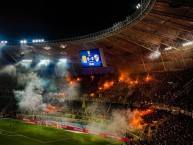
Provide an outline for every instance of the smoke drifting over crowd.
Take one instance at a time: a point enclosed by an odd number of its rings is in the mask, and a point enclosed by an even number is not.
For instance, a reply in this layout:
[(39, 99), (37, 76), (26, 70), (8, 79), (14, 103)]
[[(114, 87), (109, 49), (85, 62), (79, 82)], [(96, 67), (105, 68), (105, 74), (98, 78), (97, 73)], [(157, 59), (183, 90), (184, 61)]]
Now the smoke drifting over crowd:
[(141, 130), (144, 126), (145, 125), (142, 116), (146, 115), (153, 112), (149, 109), (144, 111), (140, 110), (136, 110), (132, 111), (130, 109), (124, 110), (120, 110), (118, 109), (113, 112), (112, 111), (112, 115), (111, 122), (110, 123), (106, 125), (102, 124), (98, 124), (94, 123), (91, 121), (90, 126), (94, 126), (99, 130), (105, 133), (112, 134), (116, 135), (121, 136), (125, 135), (125, 132), (129, 132), (127, 131), (133, 132), (137, 130)]
[(151, 60), (154, 60), (159, 58), (161, 55), (161, 51), (160, 53), (159, 49), (155, 50), (154, 52), (150, 53), (151, 54), (147, 57)]
[[(66, 100), (77, 100), (80, 96), (80, 91), (79, 93), (81, 78), (74, 79), (63, 65), (60, 70), (60, 64), (57, 64), (53, 71), (58, 72), (53, 75), (49, 75), (45, 76), (40, 73), (42, 69), (46, 69), (46, 65), (38, 65), (32, 68), (27, 64), (18, 63), (17, 65), (11, 65), (3, 68), (0, 73), (5, 73), (14, 77), (17, 79), (17, 84), (19, 87), (13, 91), (15, 97), (18, 102), (18, 106), (21, 113), (40, 116), (45, 115), (55, 115), (59, 114), (61, 118), (61, 114), (63, 108)], [(122, 136), (128, 131), (133, 131), (142, 129), (143, 125), (143, 121), (142, 117), (144, 112), (137, 110), (132, 111), (128, 109), (129, 110), (118, 110), (114, 109), (112, 112), (110, 120), (112, 120), (107, 124), (95, 124), (92, 120), (88, 120), (88, 125), (92, 128), (96, 128), (102, 132)], [(140, 82), (137, 80), (133, 80), (129, 77), (129, 73), (125, 72), (120, 74), (117, 81), (112, 79), (106, 79), (98, 84), (99, 91), (107, 91), (116, 86), (116, 82), (128, 84), (128, 89), (130, 85), (131, 86), (135, 85)], [(96, 110), (99, 112), (105, 112), (101, 109), (105, 109), (109, 111), (108, 106), (104, 106), (99, 109), (99, 102), (94, 102), (89, 105), (85, 105), (84, 112), (89, 116), (95, 118), (97, 117)], [(74, 109), (73, 106), (66, 105), (65, 107), (70, 107), (67, 109)], [(94, 76), (91, 76), (91, 80), (94, 81)]]
[[(50, 106), (54, 106), (56, 109), (54, 110), (60, 109), (53, 105), (55, 105), (54, 99), (60, 102), (64, 102), (66, 98), (71, 99), (75, 99), (78, 95), (79, 86), (78, 82), (76, 82), (72, 80), (68, 80), (64, 79), (69, 75), (69, 73), (64, 66), (60, 69), (58, 64), (55, 70), (59, 74), (44, 77), (44, 76), (39, 74), (39, 72), (42, 68), (46, 69), (45, 65), (42, 65), (42, 66), (38, 64), (33, 68), (30, 67), (30, 64), (21, 62), (15, 65), (10, 65), (5, 67), (1, 69), (0, 74), (4, 74), (9, 75), (16, 78), (17, 82), (18, 83), (14, 85), (20, 86), (20, 89), (17, 89), (13, 91), (15, 97), (18, 102), (18, 106), (21, 112), (43, 112), (47, 110)], [(62, 96), (61, 97), (61, 93), (66, 94)]]
[(22, 75), (21, 74), (18, 78), (20, 83), (21, 79), (22, 80), (24, 81), (21, 83), (26, 83), (22, 85), (25, 85), (24, 90), (18, 91), (14, 91), (15, 96), (18, 101), (19, 99), (19, 103), (18, 104), (21, 110), (30, 111), (37, 111), (44, 110), (45, 104), (43, 102), (42, 92), (44, 91), (43, 86), (43, 80), (36, 75), (38, 74), (32, 73), (28, 73), (30, 74)]
[(16, 67), (13, 65), (9, 65), (4, 67), (3, 67), (0, 72), (2, 74), (8, 74), (9, 75), (16, 76)]

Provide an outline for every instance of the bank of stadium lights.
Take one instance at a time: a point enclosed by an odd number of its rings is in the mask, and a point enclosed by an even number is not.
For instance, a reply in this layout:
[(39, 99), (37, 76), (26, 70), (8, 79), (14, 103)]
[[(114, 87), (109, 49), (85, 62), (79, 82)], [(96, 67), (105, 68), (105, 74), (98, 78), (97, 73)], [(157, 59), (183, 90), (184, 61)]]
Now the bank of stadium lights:
[(50, 63), (50, 59), (42, 59), (44, 60), (40, 60), (40, 64), (46, 64)]
[(184, 43), (181, 45), (185, 47), (186, 46), (188, 46), (193, 45), (193, 41), (188, 42)]
[(44, 39), (33, 39), (32, 42), (35, 43), (40, 43), (44, 42)]
[(25, 59), (25, 60), (20, 61), (23, 63), (29, 63), (33, 61), (29, 59)]
[(170, 46), (171, 47), (166, 47), (165, 50), (170, 50), (174, 49)]
[(9, 42), (5, 41), (1, 41), (1, 44), (7, 44)]
[(22, 40), (21, 39), (20, 44), (27, 44), (27, 40)]
[(59, 59), (59, 62), (64, 63), (68, 62), (67, 61), (67, 59), (66, 59), (62, 58), (64, 59)]
[(137, 4), (136, 8), (139, 9), (141, 6), (141, 4)]

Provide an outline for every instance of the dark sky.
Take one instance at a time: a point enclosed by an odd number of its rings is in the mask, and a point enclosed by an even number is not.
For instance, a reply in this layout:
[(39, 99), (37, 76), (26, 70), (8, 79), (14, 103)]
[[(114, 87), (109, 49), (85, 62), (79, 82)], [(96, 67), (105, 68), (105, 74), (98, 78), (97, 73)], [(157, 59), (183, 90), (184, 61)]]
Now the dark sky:
[(29, 1), (31, 0), (23, 1), (8, 1), (1, 1), (0, 12), (0, 40), (17, 41), (24, 38), (30, 39), (37, 38), (43, 38), (46, 40), (60, 39), (69, 37), (78, 36), (95, 32), (102, 30), (111, 26), (118, 21), (124, 20), (126, 16), (132, 13), (137, 9), (135, 7), (140, 0), (125, 0), (123, 1), (119, 0), (104, 2), (108, 0), (92, 0), (88, 1), (72, 0), (38, 0)]

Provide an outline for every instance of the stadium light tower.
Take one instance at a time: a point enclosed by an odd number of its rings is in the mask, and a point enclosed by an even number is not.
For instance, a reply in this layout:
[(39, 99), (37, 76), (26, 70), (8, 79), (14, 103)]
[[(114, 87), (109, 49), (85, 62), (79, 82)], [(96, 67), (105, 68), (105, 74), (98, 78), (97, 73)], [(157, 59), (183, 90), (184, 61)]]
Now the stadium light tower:
[(5, 41), (1, 41), (1, 44), (7, 44), (9, 42)]
[(49, 59), (44, 59), (40, 60), (39, 64), (42, 65), (48, 65), (49, 64), (51, 60)]
[(27, 44), (27, 40), (22, 40), (21, 39), (20, 44)]
[(142, 6), (143, 0), (141, 0), (141, 2), (137, 4), (136, 8), (139, 9), (141, 8), (141, 12), (142, 10)]
[(34, 39), (33, 38), (32, 43), (40, 43), (44, 42), (44, 39)]
[(63, 58), (58, 60), (60, 61), (58, 62), (65, 63), (67, 62), (67, 59)]
[(193, 41), (188, 41), (190, 42), (186, 42), (181, 45), (185, 47), (186, 46), (188, 46), (193, 45)]
[(139, 2), (136, 7), (138, 10), (141, 6), (141, 4)]

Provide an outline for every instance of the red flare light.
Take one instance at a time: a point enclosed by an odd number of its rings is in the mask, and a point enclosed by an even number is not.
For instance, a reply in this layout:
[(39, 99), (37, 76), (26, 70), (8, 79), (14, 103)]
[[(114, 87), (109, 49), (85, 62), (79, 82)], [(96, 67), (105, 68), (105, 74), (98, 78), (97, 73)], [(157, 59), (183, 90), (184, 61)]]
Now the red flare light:
[(76, 81), (79, 82), (81, 81), (81, 78), (77, 78)]
[(59, 96), (61, 97), (65, 97), (65, 94), (64, 93), (60, 93)]
[(106, 81), (103, 86), (105, 90), (108, 89), (114, 85), (114, 81), (109, 82), (107, 81)]
[(91, 92), (90, 97), (94, 97), (94, 95), (96, 94), (92, 93)]

